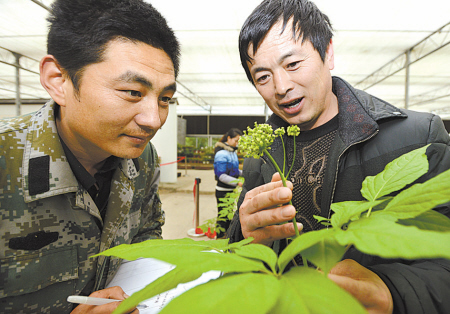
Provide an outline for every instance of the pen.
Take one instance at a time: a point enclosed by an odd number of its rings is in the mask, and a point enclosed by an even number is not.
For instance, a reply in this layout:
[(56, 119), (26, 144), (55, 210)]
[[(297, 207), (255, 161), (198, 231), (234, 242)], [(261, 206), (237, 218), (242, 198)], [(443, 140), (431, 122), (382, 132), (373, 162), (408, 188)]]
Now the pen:
[[(67, 298), (67, 301), (71, 303), (75, 303), (93, 305), (101, 305), (114, 302), (120, 302), (124, 300), (109, 299), (92, 297), (74, 295)], [(148, 307), (149, 306), (142, 304), (140, 304), (135, 307), (139, 309), (144, 309)]]

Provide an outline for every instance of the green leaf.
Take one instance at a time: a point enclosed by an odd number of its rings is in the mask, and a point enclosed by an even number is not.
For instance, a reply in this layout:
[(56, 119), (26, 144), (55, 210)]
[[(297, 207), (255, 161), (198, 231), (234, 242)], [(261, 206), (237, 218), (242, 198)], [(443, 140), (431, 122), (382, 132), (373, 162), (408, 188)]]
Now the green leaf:
[(338, 243), (333, 237), (329, 236), (330, 237), (324, 237), (318, 242), (314, 245), (301, 252), (302, 256), (312, 263), (317, 266), (326, 274), (341, 260), (346, 250), (346, 248)]
[(107, 256), (114, 256), (128, 260), (134, 260), (138, 258), (155, 258), (164, 260), (158, 257), (166, 256), (170, 259), (177, 258), (188, 252), (192, 253), (212, 250), (221, 251), (225, 251), (232, 248), (241, 246), (251, 242), (254, 238), (250, 238), (232, 244), (228, 244), (229, 239), (223, 239), (212, 241), (198, 241), (188, 238), (181, 239), (171, 240), (154, 239), (132, 244), (123, 244), (104, 251), (98, 254), (93, 256), (94, 257), (102, 255)]
[(229, 248), (237, 248), (253, 240), (249, 239), (228, 245), (228, 240), (204, 241), (196, 241), (189, 239), (182, 239), (178, 240), (150, 240), (135, 244), (117, 246), (101, 253), (98, 255), (114, 256), (129, 260), (133, 260), (139, 257), (148, 257), (158, 259), (185, 269), (189, 265), (195, 265), (201, 273), (211, 270), (221, 271), (226, 273), (231, 272), (245, 272), (252, 271), (269, 272), (262, 262), (245, 258), (235, 254), (225, 253)]
[(359, 250), (367, 254), (379, 256), (385, 258), (402, 258), (406, 259), (429, 258), (445, 258), (450, 259), (450, 232), (439, 232), (422, 230), (412, 226), (407, 226), (401, 225), (387, 219), (383, 219), (379, 216), (364, 218), (351, 223), (346, 231), (341, 230), (337, 230), (336, 235), (336, 239), (342, 246), (353, 245)]
[(415, 185), (399, 193), (386, 207), (384, 211), (394, 215), (400, 219), (412, 218), (439, 205), (450, 201), (450, 170), (448, 170), (428, 180), (424, 183)]
[(312, 216), (319, 222), (329, 221), (329, 219), (321, 216), (315, 215)]
[(172, 260), (189, 252), (198, 252), (215, 249), (218, 250), (222, 250), (228, 246), (228, 240), (208, 241), (198, 241), (188, 238), (172, 240), (153, 239), (129, 245), (125, 244), (114, 247), (98, 254), (93, 257), (102, 255), (107, 256), (114, 256), (128, 260), (133, 260), (140, 258), (150, 257), (159, 259), (158, 256), (166, 256)]
[(385, 199), (373, 201), (349, 201), (337, 203), (332, 203), (331, 208), (334, 212), (331, 218), (331, 223), (334, 228), (341, 228), (345, 224), (352, 220), (358, 219), (362, 213), (386, 201)]
[(432, 210), (425, 212), (418, 216), (413, 219), (401, 219), (397, 221), (397, 223), (406, 226), (415, 226), (420, 229), (425, 230), (430, 230), (442, 232), (450, 232), (450, 219), (444, 215)]
[(350, 313), (354, 314), (367, 312), (360, 303), (344, 290), (339, 287), (325, 276), (310, 268), (304, 267), (293, 267), (290, 271), (284, 274), (280, 279), (281, 285), (283, 288), (283, 295), (279, 298), (279, 302), (276, 307), (274, 313), (321, 313), (346, 314)]
[(251, 243), (254, 239), (253, 237), (249, 237), (249, 238), (241, 240), (242, 241), (231, 243), (233, 244), (228, 245), (227, 249), (232, 250), (239, 248), (243, 246)]
[(232, 275), (223, 277), (195, 287), (187, 291), (171, 301), (162, 309), (161, 314), (168, 313), (212, 313), (216, 314), (243, 313), (271, 313), (277, 299), (284, 294), (279, 281), (275, 276), (262, 274), (246, 273), (248, 274)]
[(242, 246), (234, 251), (237, 255), (248, 258), (253, 259), (259, 260), (264, 262), (271, 268), (272, 272), (276, 273), (277, 257), (274, 251), (270, 248), (264, 245), (258, 244), (251, 244)]
[(428, 171), (428, 161), (425, 152), (428, 146), (423, 147), (415, 150), (403, 155), (389, 163), (388, 163), (383, 171), (375, 176), (370, 176), (366, 177), (362, 184), (361, 195), (369, 201), (373, 201), (392, 192), (399, 190), (416, 180)]
[[(279, 273), (281, 274), (292, 259), (303, 251), (319, 243), (323, 242), (325, 238), (332, 238), (334, 235), (334, 229), (324, 229), (316, 231), (312, 231), (302, 234), (294, 239), (283, 251), (280, 255), (278, 259), (278, 265)], [(320, 265), (316, 264), (317, 266), (327, 268), (327, 265)]]

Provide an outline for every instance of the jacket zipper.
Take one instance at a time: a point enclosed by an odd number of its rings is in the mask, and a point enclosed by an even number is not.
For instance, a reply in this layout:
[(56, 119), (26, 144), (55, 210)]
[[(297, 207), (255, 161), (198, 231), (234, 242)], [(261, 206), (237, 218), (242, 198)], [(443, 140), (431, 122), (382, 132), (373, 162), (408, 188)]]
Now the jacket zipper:
[[(331, 217), (331, 207), (332, 201), (334, 197), (335, 189), (337, 181), (337, 177), (339, 166), (340, 159), (347, 150), (353, 146), (367, 141), (376, 136), (379, 132), (378, 128), (372, 135), (365, 139), (357, 142), (353, 143), (344, 149), (342, 153), (338, 156), (337, 164), (333, 186), (330, 202), (330, 207), (328, 215), (328, 217), (326, 218), (330, 219)], [(327, 226), (327, 230), (329, 227), (330, 226)]]

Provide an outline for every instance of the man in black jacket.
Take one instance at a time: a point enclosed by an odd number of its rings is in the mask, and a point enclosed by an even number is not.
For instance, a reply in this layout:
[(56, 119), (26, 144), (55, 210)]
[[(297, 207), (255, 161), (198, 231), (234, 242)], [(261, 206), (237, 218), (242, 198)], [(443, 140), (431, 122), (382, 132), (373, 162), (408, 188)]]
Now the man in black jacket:
[[(248, 77), (274, 113), (267, 122), (275, 128), (296, 124), (302, 130), (295, 143), (286, 140), (287, 164), (291, 163), (295, 144), (297, 152), (293, 168), (288, 179), (293, 183), (283, 189), (279, 176), (266, 159), (246, 159), (243, 166), (245, 181), (236, 214), (227, 233), (233, 242), (252, 236), (255, 242), (271, 246), (274, 241), (295, 235), (293, 223), (279, 224), (289, 221), (296, 215), (298, 227), (305, 232), (322, 228), (312, 216), (330, 217), (330, 203), (363, 199), (360, 192), (362, 182), (366, 176), (378, 174), (391, 161), (405, 153), (428, 144), (429, 172), (417, 181), (422, 182), (450, 168), (449, 136), (438, 116), (399, 109), (362, 91), (355, 89), (342, 79), (330, 75), (335, 64), (330, 19), (308, 0), (276, 1), (264, 0), (244, 23), (239, 40), (241, 61)], [(372, 313), (439, 313), (450, 312), (450, 301), (447, 297), (450, 285), (450, 262), (446, 260), (423, 260), (417, 261), (385, 260), (363, 254), (352, 247), (343, 259), (330, 273), (329, 277), (353, 295)], [(283, 161), (283, 150), (278, 137), (269, 151), (276, 161)], [(449, 203), (434, 209), (450, 217)], [(291, 198), (293, 205), (285, 205)], [(301, 208), (297, 216), (294, 208)]]

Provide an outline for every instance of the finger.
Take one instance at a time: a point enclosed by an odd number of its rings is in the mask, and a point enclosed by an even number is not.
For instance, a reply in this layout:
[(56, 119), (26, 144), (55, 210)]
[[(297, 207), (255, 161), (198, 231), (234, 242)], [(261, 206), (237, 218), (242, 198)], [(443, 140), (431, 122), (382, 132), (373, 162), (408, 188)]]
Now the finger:
[(120, 302), (114, 302), (106, 304), (96, 306), (94, 305), (79, 304), (71, 313), (72, 314), (109, 314), (111, 313), (119, 306)]
[[(271, 191), (277, 188), (282, 187), (283, 187), (283, 184), (281, 180), (280, 181), (276, 181), (267, 183), (256, 187), (246, 193), (246, 198), (247, 196), (251, 198), (261, 193), (268, 192), (266, 191)], [(292, 183), (288, 181), (286, 181), (287, 183), (287, 187), (292, 190)]]
[(246, 195), (242, 204), (241, 205), (243, 214), (252, 214), (256, 212), (260, 211), (264, 209), (273, 208), (286, 203), (292, 198), (292, 191), (288, 188), (283, 187), (279, 187), (274, 189), (258, 193), (258, 194), (251, 196)]
[(348, 292), (352, 294), (355, 298), (359, 299), (359, 296), (361, 288), (361, 283), (351, 278), (344, 276), (328, 273), (328, 278), (333, 281), (339, 286)]
[(129, 296), (124, 292), (122, 288), (118, 286), (113, 286), (115, 287), (112, 287), (96, 291), (89, 295), (92, 297), (103, 298), (112, 299), (123, 300)]
[[(273, 174), (271, 182), (276, 182), (281, 181), (282, 183), (281, 175), (277, 172)], [(292, 191), (293, 187), (293, 184), (289, 181), (286, 180), (287, 187), (291, 189)]]
[(241, 222), (243, 219), (247, 230), (251, 231), (273, 225), (277, 225), (292, 220), (296, 213), (295, 208), (291, 205), (284, 205), (276, 208), (257, 211), (250, 215), (245, 215), (240, 213)]
[(346, 260), (341, 261), (338, 263), (330, 270), (330, 274), (332, 274), (349, 277), (352, 278), (364, 278), (364, 270), (365, 270), (360, 264), (353, 260), (349, 259), (344, 259)]
[(271, 182), (281, 181), (281, 174), (280, 176), (279, 172), (277, 172), (273, 174)]
[[(258, 243), (266, 245), (271, 246), (274, 241), (283, 239), (295, 236), (295, 231), (293, 223), (287, 223), (285, 224), (268, 226), (264, 228), (258, 229), (252, 232), (251, 235), (254, 238), (253, 243)], [(299, 230), (302, 230), (303, 226), (302, 224), (298, 223), (297, 226)]]

